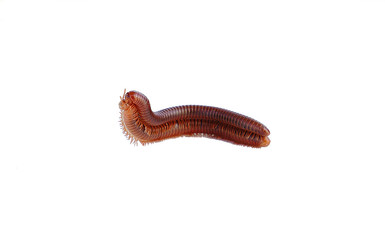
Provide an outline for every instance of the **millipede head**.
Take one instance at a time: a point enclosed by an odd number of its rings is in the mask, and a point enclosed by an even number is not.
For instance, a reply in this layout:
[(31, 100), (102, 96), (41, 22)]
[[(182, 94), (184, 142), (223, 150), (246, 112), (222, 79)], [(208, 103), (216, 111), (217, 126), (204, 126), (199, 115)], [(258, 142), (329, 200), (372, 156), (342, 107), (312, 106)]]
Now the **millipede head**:
[(130, 92), (127, 93), (125, 88), (124, 91), (123, 96), (120, 97), (119, 108), (122, 110), (127, 110), (133, 102), (132, 99)]

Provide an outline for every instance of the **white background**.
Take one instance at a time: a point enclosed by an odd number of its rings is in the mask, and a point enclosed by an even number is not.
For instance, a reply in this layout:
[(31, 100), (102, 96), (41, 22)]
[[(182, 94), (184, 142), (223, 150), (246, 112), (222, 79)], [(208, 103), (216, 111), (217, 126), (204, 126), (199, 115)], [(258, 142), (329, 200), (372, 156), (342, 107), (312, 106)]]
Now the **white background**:
[[(249, 239), (385, 239), (385, 119), (384, 115), (385, 45), (385, 2), (380, 0), (286, 1), (63, 1), (12, 1), (0, 0), (0, 148), (0, 239)], [(143, 147), (130, 145), (120, 130), (118, 102), (125, 88), (142, 92), (150, 99), (153, 110), (184, 104), (210, 105), (229, 109), (250, 116), (264, 123), (271, 131), (271, 146), (261, 149), (252, 149), (205, 138), (179, 138)]]

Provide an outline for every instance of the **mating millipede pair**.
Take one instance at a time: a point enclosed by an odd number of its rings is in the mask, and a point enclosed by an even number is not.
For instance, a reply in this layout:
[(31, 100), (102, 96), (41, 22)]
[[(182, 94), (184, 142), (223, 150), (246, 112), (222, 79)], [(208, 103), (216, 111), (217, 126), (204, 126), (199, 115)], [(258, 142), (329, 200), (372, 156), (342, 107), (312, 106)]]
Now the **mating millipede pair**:
[(270, 132), (263, 124), (249, 117), (224, 109), (214, 107), (193, 105), (172, 107), (155, 112), (152, 111), (148, 98), (140, 92), (134, 91), (126, 92), (126, 89), (120, 100), (119, 106), (121, 111), (121, 125), (124, 133), (131, 141), (135, 143), (139, 142), (144, 145), (148, 143), (151, 143), (181, 136), (202, 136), (221, 140), (236, 144), (257, 148), (269, 146), (270, 141), (268, 137)]

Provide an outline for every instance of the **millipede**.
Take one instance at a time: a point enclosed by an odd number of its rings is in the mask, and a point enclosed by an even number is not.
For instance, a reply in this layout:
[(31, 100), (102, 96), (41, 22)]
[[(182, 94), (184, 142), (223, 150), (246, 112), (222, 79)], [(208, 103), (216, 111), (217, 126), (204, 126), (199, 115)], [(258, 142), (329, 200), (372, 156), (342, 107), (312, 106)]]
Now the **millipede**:
[(195, 105), (188, 105), (172, 107), (155, 112), (152, 111), (148, 98), (143, 94), (137, 91), (124, 91), (123, 95), (120, 99), (119, 107), (121, 112), (120, 119), (121, 125), (123, 132), (130, 141), (136, 145), (138, 141), (143, 145), (181, 136), (205, 137), (229, 142), (235, 144), (256, 148), (265, 147), (271, 143), (269, 137), (270, 131), (263, 124), (247, 116), (228, 110), (216, 107)]

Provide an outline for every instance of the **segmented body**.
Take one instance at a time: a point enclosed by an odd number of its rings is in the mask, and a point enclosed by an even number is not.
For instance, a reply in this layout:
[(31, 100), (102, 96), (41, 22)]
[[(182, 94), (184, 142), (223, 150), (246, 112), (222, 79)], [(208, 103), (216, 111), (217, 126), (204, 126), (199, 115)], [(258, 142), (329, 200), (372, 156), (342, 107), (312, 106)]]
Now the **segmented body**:
[(249, 117), (224, 109), (214, 107), (193, 105), (173, 107), (156, 112), (152, 111), (149, 101), (146, 96), (136, 91), (131, 91), (124, 94), (119, 104), (121, 111), (121, 122), (123, 131), (129, 139), (133, 142), (139, 141), (143, 144), (150, 143), (181, 136), (202, 136), (226, 141), (237, 144), (253, 147), (264, 147), (269, 145), (270, 141), (267, 136), (270, 134), (269, 130), (261, 123)]

